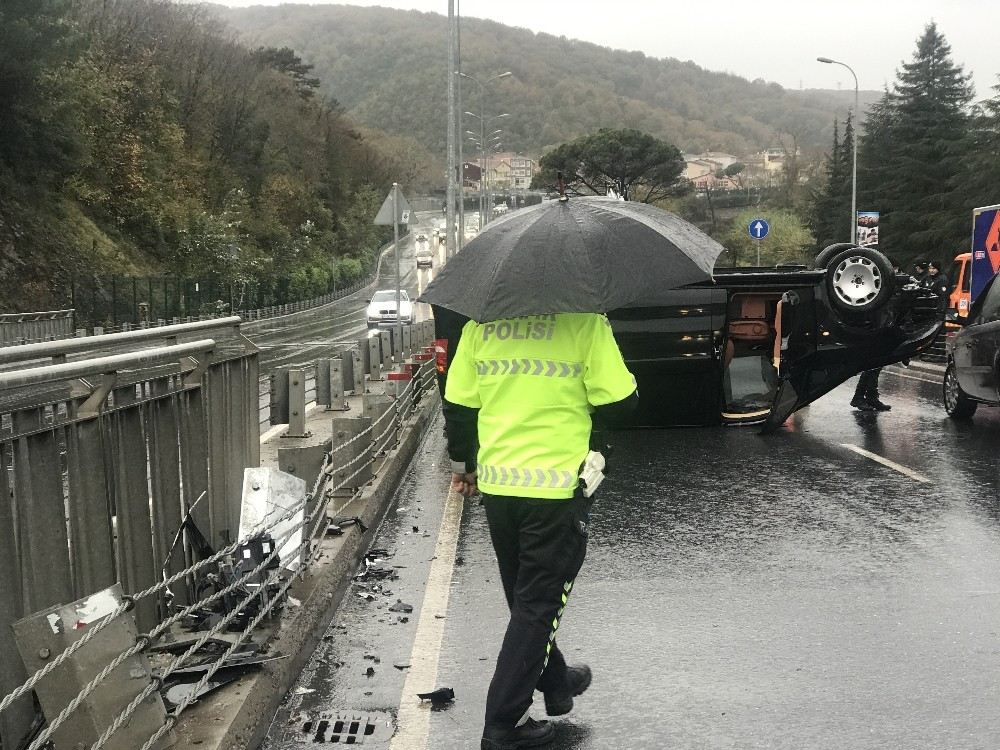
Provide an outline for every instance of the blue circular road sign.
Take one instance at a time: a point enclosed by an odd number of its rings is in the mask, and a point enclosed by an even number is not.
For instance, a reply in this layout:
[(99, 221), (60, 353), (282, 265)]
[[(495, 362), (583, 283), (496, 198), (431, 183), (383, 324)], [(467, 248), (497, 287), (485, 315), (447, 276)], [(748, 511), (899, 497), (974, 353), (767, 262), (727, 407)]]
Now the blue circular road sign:
[(765, 238), (769, 232), (769, 224), (764, 218), (754, 218), (749, 223), (748, 228), (748, 232), (751, 238), (758, 240)]

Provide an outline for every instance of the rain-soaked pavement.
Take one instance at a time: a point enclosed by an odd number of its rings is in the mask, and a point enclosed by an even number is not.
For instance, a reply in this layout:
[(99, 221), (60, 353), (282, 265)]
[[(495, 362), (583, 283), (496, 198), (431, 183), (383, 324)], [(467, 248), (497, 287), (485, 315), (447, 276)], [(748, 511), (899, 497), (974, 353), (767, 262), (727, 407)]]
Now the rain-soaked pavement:
[[(794, 418), (781, 433), (763, 438), (745, 427), (633, 432), (619, 436), (612, 475), (595, 508), (589, 553), (558, 635), (569, 662), (585, 661), (594, 669), (594, 683), (569, 716), (557, 720), (554, 750), (625, 748), (963, 749), (1000, 747), (1000, 484), (996, 458), (1000, 440), (1000, 410), (981, 409), (971, 424), (951, 423), (939, 405), (940, 386), (935, 376), (911, 370), (883, 374), (883, 398), (895, 407), (888, 415), (859, 414), (848, 407), (854, 383), (846, 384)], [(465, 503), (453, 569), (437, 584), (445, 551), (447, 463), (439, 428), (426, 441), (376, 542), (399, 579), (356, 585), (275, 723), (268, 748), (315, 746), (303, 726), (319, 712), (369, 712), (375, 730), (364, 746), (387, 748), (400, 705), (402, 727), (392, 750), (478, 748), (485, 694), (507, 617), (482, 509), (476, 502)], [(456, 700), (441, 712), (418, 706), (414, 691), (454, 687)], [(428, 653), (437, 658), (426, 684), (403, 684), (418, 661), (426, 671)], [(357, 596), (377, 585), (391, 589), (369, 601)], [(410, 615), (388, 611), (400, 599), (415, 606)], [(896, 464), (894, 469), (852, 450), (852, 445)], [(545, 712), (539, 695), (536, 717)]]

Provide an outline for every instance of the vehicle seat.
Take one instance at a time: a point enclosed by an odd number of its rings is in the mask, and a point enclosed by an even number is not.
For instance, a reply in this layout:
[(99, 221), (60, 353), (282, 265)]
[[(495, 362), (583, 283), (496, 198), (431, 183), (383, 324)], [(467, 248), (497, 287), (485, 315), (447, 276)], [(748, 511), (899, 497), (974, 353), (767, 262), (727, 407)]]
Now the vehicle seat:
[(741, 297), (734, 301), (738, 303), (738, 309), (728, 324), (728, 339), (733, 340), (752, 341), (756, 342), (769, 340), (771, 328), (767, 320), (767, 308), (765, 299), (750, 297)]

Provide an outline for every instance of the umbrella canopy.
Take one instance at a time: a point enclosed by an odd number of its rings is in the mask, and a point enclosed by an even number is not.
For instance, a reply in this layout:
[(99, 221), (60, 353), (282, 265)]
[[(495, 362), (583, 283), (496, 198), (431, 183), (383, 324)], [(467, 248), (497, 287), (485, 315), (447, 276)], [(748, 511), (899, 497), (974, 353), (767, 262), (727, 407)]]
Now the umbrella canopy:
[(596, 197), (547, 202), (518, 211), (491, 224), (445, 266), (418, 299), (456, 311), (479, 322), (522, 316), (567, 312), (605, 312), (639, 302), (654, 305), (660, 292), (711, 278), (716, 259), (725, 248), (695, 227), (673, 214), (646, 204)]

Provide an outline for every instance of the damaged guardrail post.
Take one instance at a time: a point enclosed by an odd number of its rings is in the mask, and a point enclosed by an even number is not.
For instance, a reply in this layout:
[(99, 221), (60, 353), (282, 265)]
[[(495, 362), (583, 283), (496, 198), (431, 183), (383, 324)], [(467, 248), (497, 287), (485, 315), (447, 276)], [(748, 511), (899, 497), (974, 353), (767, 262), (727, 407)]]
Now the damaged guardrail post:
[[(83, 638), (93, 624), (117, 611), (124, 600), (121, 584), (117, 584), (68, 605), (57, 605), (29, 615), (12, 625), (20, 654), (28, 671), (33, 673), (45, 666), (50, 658)], [(111, 660), (135, 644), (140, 636), (131, 613), (126, 612), (113, 618), (114, 622), (91, 639), (90, 643), (37, 683), (35, 692), (48, 720), (54, 719)], [(56, 748), (89, 748), (117, 715), (121, 707), (138, 696), (150, 682), (152, 675), (148, 659), (141, 652), (126, 660), (104, 678), (100, 691), (81, 701), (79, 708), (52, 734)], [(163, 702), (158, 692), (153, 692), (138, 704), (129, 721), (130, 732), (113, 735), (104, 747), (110, 750), (131, 750), (137, 746), (136, 737), (148, 737), (163, 725), (167, 716)], [(173, 744), (173, 734), (169, 734), (153, 747), (161, 750)]]
[(288, 429), (282, 436), (288, 438), (295, 438), (308, 437), (312, 434), (306, 430), (305, 399), (305, 371), (300, 369), (293, 369), (288, 371)]
[[(278, 448), (278, 462), (279, 470), (297, 477), (303, 480), (307, 487), (312, 487), (324, 465), (325, 458), (331, 447), (331, 440), (325, 440), (306, 445), (285, 446)], [(315, 508), (322, 501), (322, 497), (314, 497), (308, 500), (306, 510), (307, 514), (312, 514)]]

